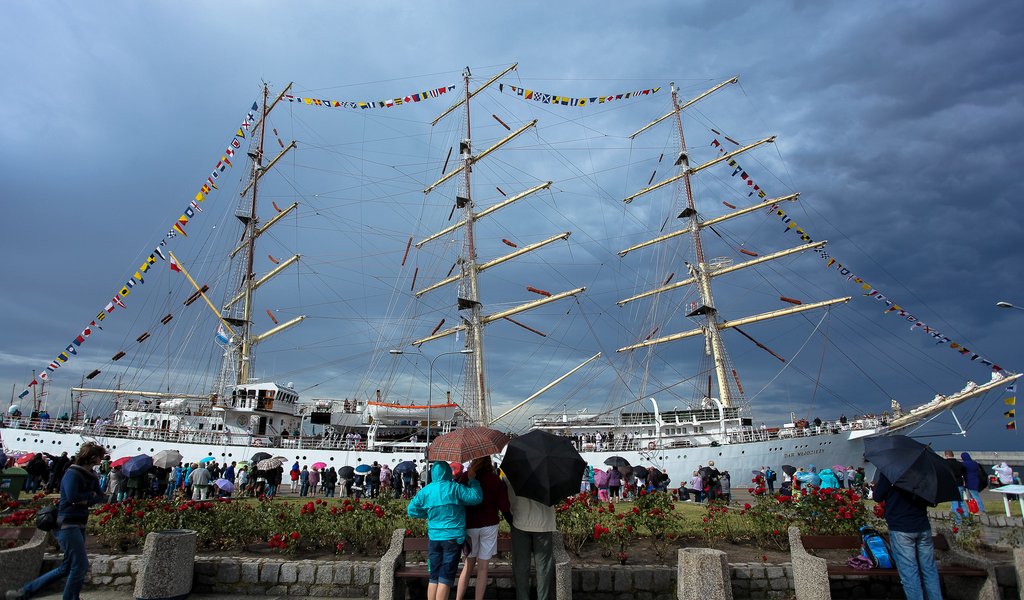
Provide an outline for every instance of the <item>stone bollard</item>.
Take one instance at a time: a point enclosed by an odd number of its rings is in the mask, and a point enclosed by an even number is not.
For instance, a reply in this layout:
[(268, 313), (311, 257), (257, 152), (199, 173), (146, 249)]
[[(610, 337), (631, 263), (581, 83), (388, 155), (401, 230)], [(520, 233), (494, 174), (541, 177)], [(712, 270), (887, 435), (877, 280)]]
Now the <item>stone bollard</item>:
[(725, 552), (707, 548), (683, 548), (678, 551), (677, 600), (733, 600), (730, 570)]
[(197, 532), (190, 530), (165, 530), (148, 534), (146, 539), (134, 590), (135, 600), (177, 600), (186, 598), (192, 590), (193, 574), (197, 544)]

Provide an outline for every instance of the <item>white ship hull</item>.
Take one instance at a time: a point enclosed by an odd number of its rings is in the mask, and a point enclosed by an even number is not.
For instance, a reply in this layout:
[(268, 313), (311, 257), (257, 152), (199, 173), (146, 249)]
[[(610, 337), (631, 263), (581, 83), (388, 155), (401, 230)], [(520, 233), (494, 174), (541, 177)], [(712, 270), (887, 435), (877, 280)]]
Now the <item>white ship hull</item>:
[[(888, 428), (847, 430), (834, 433), (707, 446), (656, 450), (585, 450), (580, 454), (593, 467), (602, 467), (609, 456), (621, 456), (634, 465), (655, 466), (669, 474), (675, 488), (700, 466), (714, 460), (718, 469), (730, 471), (734, 487), (747, 487), (752, 471), (766, 465), (778, 470), (782, 465), (830, 467), (837, 464), (870, 467), (863, 459), (863, 438), (886, 434)], [(124, 437), (67, 432), (4, 428), (0, 432), (5, 452), (75, 453), (82, 442), (93, 441), (107, 447), (113, 459), (141, 454), (151, 455), (162, 450), (178, 450), (187, 462), (195, 462), (206, 457), (214, 457), (220, 464), (248, 460), (256, 452), (264, 452), (306, 465), (319, 461), (337, 467), (367, 463), (393, 464), (407, 460), (418, 461), (424, 456), (422, 447), (400, 447), (385, 451), (348, 448), (345, 443), (314, 438), (290, 441), (283, 445), (241, 445), (218, 443), (214, 440), (187, 442), (139, 437)], [(161, 432), (154, 432), (153, 438), (158, 438)]]

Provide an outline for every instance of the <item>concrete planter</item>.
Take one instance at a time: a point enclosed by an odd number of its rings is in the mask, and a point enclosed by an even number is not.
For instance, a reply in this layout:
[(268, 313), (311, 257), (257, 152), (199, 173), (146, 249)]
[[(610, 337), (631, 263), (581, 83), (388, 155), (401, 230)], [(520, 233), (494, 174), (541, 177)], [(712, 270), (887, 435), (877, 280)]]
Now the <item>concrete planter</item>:
[(191, 593), (197, 545), (197, 532), (190, 530), (166, 530), (148, 534), (146, 539), (133, 594), (137, 600), (178, 600), (186, 598)]
[(682, 548), (678, 552), (677, 598), (681, 600), (733, 600), (730, 569), (725, 552), (708, 548)]
[(28, 542), (20, 546), (10, 549), (0, 550), (0, 590), (6, 590), (18, 588), (37, 577), (40, 573), (44, 555), (47, 546), (48, 534), (40, 530), (35, 530)]

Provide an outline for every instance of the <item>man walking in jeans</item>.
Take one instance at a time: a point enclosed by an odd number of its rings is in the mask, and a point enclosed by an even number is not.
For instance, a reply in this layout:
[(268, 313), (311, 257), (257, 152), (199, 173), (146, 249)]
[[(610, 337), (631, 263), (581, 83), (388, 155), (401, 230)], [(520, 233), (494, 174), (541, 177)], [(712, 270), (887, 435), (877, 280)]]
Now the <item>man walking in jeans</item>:
[(907, 600), (942, 600), (940, 581), (935, 560), (932, 532), (927, 514), (928, 503), (915, 495), (893, 486), (885, 476), (880, 473), (874, 486), (873, 497), (876, 501), (885, 503), (885, 517), (890, 533), (890, 547), (904, 590)]

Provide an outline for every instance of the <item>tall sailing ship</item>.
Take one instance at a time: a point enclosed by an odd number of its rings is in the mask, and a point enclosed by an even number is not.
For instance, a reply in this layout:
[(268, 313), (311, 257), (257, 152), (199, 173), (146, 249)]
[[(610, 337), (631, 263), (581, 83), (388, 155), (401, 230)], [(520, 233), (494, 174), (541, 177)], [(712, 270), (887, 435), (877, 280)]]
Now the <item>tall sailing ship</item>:
[[(267, 132), (269, 114), (283, 101), (296, 102), (288, 86), (273, 99), (265, 85), (257, 116), (250, 124), (249, 169), (234, 215), (242, 231), (238, 243), (229, 251), (224, 300), (217, 305), (172, 252), (169, 258), (192, 286), (184, 304), (209, 307), (218, 326), (220, 365), (209, 389), (203, 393), (78, 386), (72, 389), (79, 397), (105, 395), (115, 399), (110, 418), (35, 419), (10, 413), (0, 429), (4, 449), (15, 452), (69, 452), (85, 441), (101, 442), (115, 458), (175, 448), (190, 462), (209, 456), (223, 462), (243, 460), (260, 451), (305, 464), (320, 461), (333, 466), (420, 460), (430, 439), (468, 423), (502, 428), (528, 411), (529, 403), (543, 396), (548, 403), (587, 369), (599, 364), (635, 372), (616, 375), (617, 380), (647, 379), (648, 362), (662, 349), (701, 342), (699, 367), (687, 383), (692, 397), (683, 403), (675, 393), (660, 399), (641, 384), (618, 406), (606, 408), (589, 401), (580, 409), (531, 414), (527, 426), (574, 438), (588, 464), (601, 465), (614, 454), (633, 464), (655, 465), (678, 479), (710, 459), (735, 472), (780, 464), (862, 465), (863, 438), (907, 431), (965, 401), (1008, 385), (1020, 375), (998, 370), (980, 385), (969, 382), (960, 390), (905, 412), (894, 399), (889, 412), (811, 420), (792, 415), (788, 421), (768, 426), (745, 397), (738, 369), (727, 352), (723, 332), (734, 331), (781, 359), (742, 327), (847, 303), (848, 297), (806, 303), (784, 297), (787, 308), (727, 319), (713, 292), (718, 278), (809, 251), (821, 252), (827, 242), (811, 242), (763, 255), (743, 249), (743, 262), (711, 256), (705, 236), (733, 223), (799, 201), (799, 193), (772, 198), (759, 193), (754, 204), (716, 216), (705, 216), (693, 187), (697, 178), (775, 140), (769, 137), (729, 150), (716, 137), (709, 160), (698, 161), (696, 148), (687, 145), (682, 122), (686, 109), (738, 81), (733, 77), (683, 102), (672, 83), (670, 110), (628, 138), (671, 126), (676, 142), (670, 178), (646, 186), (624, 199), (627, 210), (658, 194), (667, 198), (658, 236), (622, 248), (617, 255), (624, 264), (641, 254), (661, 254), (654, 264), (673, 271), (661, 285), (616, 300), (618, 308), (595, 301), (601, 311), (629, 310), (648, 302), (646, 336), (617, 349), (618, 361), (597, 351), (496, 415), (491, 405), (488, 355), (512, 351), (502, 343), (485, 343), (484, 330), (498, 324), (541, 337), (548, 335), (523, 321), (538, 308), (585, 302), (588, 287), (570, 284), (553, 292), (531, 285), (523, 286), (535, 299), (509, 304), (485, 293), (483, 280), (518, 260), (529, 260), (568, 240), (573, 232), (555, 229), (524, 245), (500, 237), (502, 215), (552, 189), (553, 180), (539, 179), (507, 193), (499, 186), (500, 200), (486, 204), (474, 173), (516, 146), (517, 140), (538, 126), (537, 118), (509, 124), (493, 113), (502, 137), (479, 148), (472, 135), (477, 94), (505, 89), (500, 80), (516, 68), (514, 64), (473, 89), (470, 69), (465, 70), (458, 100), (430, 125), (460, 117), (455, 162), (449, 150), (437, 179), (419, 191), (425, 199), (448, 193), (451, 225), (405, 244), (402, 269), (410, 252), (432, 252), (436, 280), (420, 283), (418, 266), (412, 271), (410, 287), (395, 295), (416, 301), (443, 297), (444, 315), (430, 332), (394, 331), (378, 342), (374, 352), (397, 370), (405, 359), (430, 357), (425, 398), (420, 390), (402, 396), (390, 386), (366, 388), (361, 398), (300, 400), (295, 383), (256, 378), (254, 353), (264, 342), (306, 320), (302, 314), (281, 322), (268, 310), (274, 326), (257, 334), (255, 292), (301, 261), (299, 253), (279, 261), (263, 276), (256, 275), (257, 246), (300, 205), (297, 201), (262, 219), (261, 183), (297, 146)], [(461, 392), (434, 400), (434, 360), (446, 356), (465, 360)], [(487, 245), (496, 237), (513, 250), (491, 258), (481, 258), (481, 229), (488, 226)], [(690, 327), (672, 335), (657, 334), (684, 317)], [(266, 141), (276, 137), (280, 151), (268, 160)], [(594, 378), (588, 397), (608, 392)], [(444, 339), (453, 350), (425, 352)], [(675, 295), (686, 299), (659, 304), (660, 299)], [(445, 205), (427, 201), (424, 212)], [(676, 269), (687, 276), (672, 282)], [(681, 226), (664, 233), (670, 221)]]

